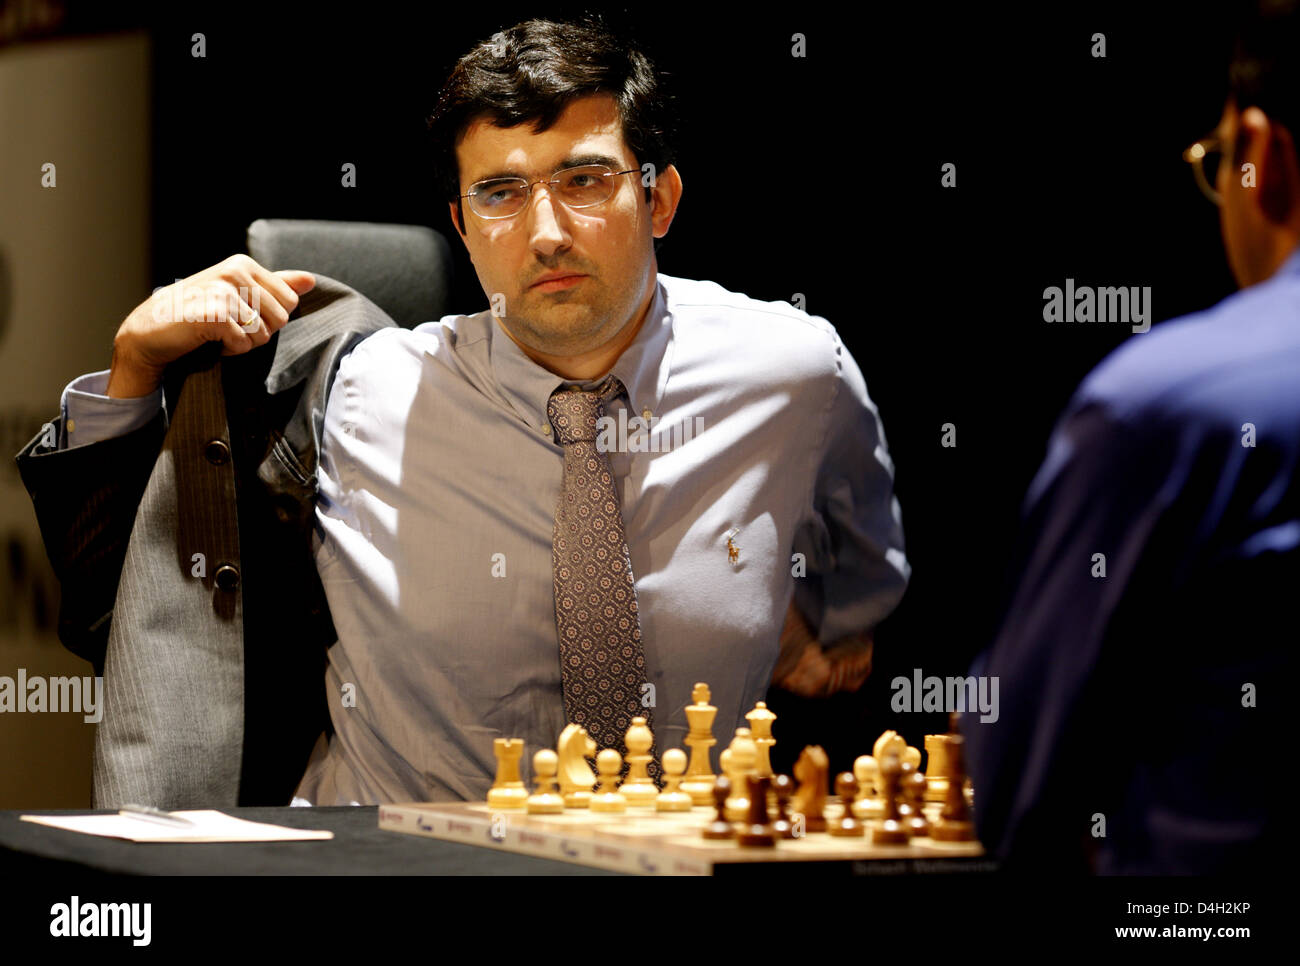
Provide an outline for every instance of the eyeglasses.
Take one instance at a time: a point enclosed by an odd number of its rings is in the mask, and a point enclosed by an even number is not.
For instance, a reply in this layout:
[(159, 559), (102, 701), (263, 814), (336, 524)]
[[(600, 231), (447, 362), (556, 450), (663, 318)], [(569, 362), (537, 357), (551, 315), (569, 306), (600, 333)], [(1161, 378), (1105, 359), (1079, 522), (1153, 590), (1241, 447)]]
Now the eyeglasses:
[(498, 219), (511, 217), (522, 211), (528, 203), (534, 184), (547, 184), (560, 202), (570, 209), (590, 208), (609, 200), (614, 191), (613, 177), (640, 171), (639, 168), (616, 172), (604, 165), (583, 165), (558, 170), (548, 179), (530, 183), (522, 177), (497, 178), (480, 181), (470, 186), (469, 192), (459, 197), (469, 199), (470, 209), (483, 219)]
[(1222, 138), (1216, 133), (1194, 143), (1183, 152), (1183, 158), (1192, 165), (1197, 184), (1204, 195), (1217, 206), (1222, 204), (1223, 199), (1216, 187), (1219, 168), (1223, 161), (1224, 153)]

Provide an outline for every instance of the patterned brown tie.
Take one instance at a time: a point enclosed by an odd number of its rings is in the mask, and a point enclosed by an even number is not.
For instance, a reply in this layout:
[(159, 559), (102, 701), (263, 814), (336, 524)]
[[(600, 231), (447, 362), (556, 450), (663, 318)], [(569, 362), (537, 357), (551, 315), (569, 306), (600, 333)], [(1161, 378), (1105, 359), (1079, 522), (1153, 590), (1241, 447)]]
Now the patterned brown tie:
[[(547, 408), (556, 442), (564, 448), (563, 484), (557, 505), (553, 535), (553, 571), (557, 625), (559, 633), (563, 691), (567, 720), (584, 727), (600, 748), (613, 747), (626, 757), (624, 738), (634, 716), (644, 716), (652, 729), (651, 708), (642, 705), (646, 675), (635, 587), (618, 496), (607, 454), (596, 448), (597, 424), (607, 402), (625, 392), (622, 383), (612, 374), (592, 391), (562, 386), (551, 395)], [(658, 776), (657, 762), (652, 762), (650, 776)]]

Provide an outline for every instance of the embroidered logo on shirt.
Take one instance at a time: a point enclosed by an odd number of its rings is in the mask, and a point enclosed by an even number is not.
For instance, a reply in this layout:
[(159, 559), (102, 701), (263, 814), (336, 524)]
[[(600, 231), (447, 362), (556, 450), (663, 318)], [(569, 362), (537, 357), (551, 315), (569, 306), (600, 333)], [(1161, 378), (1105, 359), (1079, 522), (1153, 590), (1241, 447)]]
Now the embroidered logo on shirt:
[(738, 565), (740, 548), (733, 542), (733, 538), (740, 532), (740, 528), (734, 527), (723, 536), (725, 536), (729, 562), (734, 566)]

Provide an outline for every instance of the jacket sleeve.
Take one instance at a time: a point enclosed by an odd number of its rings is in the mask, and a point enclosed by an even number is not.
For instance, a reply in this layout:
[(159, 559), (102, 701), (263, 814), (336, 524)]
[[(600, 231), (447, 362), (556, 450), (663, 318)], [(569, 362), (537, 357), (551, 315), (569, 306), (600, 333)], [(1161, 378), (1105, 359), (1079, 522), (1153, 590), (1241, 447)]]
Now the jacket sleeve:
[(102, 673), (112, 611), (128, 543), (137, 510), (156, 461), (166, 430), (166, 413), (160, 408), (148, 423), (124, 435), (69, 449), (56, 450), (57, 440), (65, 438), (61, 415), (49, 424), (54, 433), (44, 429), (16, 457), (17, 466), (34, 507), (46, 552), (61, 586), (57, 634), (65, 648), (93, 663), (97, 675)]

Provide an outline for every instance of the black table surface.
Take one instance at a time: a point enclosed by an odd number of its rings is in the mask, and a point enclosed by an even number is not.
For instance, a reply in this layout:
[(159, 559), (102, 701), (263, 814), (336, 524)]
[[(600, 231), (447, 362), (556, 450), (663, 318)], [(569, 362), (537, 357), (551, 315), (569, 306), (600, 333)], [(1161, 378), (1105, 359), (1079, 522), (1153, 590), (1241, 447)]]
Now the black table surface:
[(255, 807), (221, 808), (221, 812), (243, 819), (297, 828), (331, 830), (335, 838), (323, 841), (177, 844), (140, 843), (79, 833), (19, 820), (21, 815), (66, 815), (113, 814), (102, 810), (44, 810), (0, 811), (0, 870), (52, 872), (61, 869), (128, 875), (613, 875), (617, 873), (557, 861), (378, 829), (378, 806), (343, 807)]

